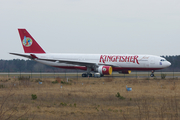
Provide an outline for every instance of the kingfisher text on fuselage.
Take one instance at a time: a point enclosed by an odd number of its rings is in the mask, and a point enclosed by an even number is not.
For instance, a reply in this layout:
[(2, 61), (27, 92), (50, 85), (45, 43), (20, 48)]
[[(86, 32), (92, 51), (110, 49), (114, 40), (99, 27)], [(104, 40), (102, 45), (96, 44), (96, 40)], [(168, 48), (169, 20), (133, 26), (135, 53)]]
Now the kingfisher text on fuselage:
[(109, 62), (130, 62), (139, 64), (138, 59), (137, 60), (138, 56), (137, 55), (133, 56), (120, 56), (112, 55), (114, 56), (108, 55), (101, 55), (100, 57), (100, 61), (98, 62), (104, 62), (102, 63)]

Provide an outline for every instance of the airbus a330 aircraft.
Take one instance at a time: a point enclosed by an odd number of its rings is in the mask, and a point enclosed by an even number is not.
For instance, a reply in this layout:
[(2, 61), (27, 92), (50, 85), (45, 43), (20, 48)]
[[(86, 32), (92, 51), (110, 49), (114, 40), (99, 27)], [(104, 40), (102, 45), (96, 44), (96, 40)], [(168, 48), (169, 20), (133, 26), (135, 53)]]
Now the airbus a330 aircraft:
[(83, 72), (82, 77), (88, 77), (86, 76), (92, 77), (92, 73), (94, 73), (94, 75), (99, 74), (102, 76), (105, 75), (111, 75), (113, 71), (116, 71), (123, 74), (130, 74), (131, 70), (148, 71), (146, 70), (152, 71), (151, 75), (149, 76), (153, 77), (154, 75), (154, 71), (157, 70), (165, 68), (171, 65), (172, 64), (165, 59), (161, 57), (152, 55), (143, 55), (123, 54), (73, 54), (53, 53), (46, 53), (28, 32), (26, 29), (18, 29), (20, 36), (22, 45), (25, 53), (9, 53), (11, 54), (20, 56), (28, 58), (41, 63), (44, 64), (55, 67), (70, 69), (79, 69), (88, 71), (84, 73)]

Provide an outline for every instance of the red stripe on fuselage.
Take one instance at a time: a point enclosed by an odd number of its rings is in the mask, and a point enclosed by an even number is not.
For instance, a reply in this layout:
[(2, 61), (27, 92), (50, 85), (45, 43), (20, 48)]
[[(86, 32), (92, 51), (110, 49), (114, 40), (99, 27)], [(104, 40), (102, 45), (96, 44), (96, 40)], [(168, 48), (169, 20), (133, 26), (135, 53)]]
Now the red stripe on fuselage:
[(117, 67), (113, 67), (113, 71), (118, 71), (129, 70), (133, 70), (144, 71), (155, 70), (159, 70), (164, 68), (125, 68)]
[(74, 69), (87, 70), (87, 67), (83, 66), (52, 66), (55, 67), (66, 69)]
[[(145, 71), (157, 70), (164, 69), (162, 68), (127, 68), (117, 67), (113, 67), (113, 71), (119, 71), (128, 70), (132, 70)], [(74, 69), (87, 70), (87, 67), (83, 66), (53, 66), (55, 67), (67, 69)]]

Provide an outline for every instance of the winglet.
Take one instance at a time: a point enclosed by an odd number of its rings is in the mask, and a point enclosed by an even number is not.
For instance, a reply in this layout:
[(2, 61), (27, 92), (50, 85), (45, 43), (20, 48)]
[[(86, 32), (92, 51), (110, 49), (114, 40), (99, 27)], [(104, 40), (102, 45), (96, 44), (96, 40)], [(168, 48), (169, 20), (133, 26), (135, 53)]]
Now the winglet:
[(18, 29), (22, 44), (23, 48), (24, 48), (24, 52), (27, 53), (45, 53), (45, 52), (41, 47), (35, 40), (28, 32), (26, 29)]

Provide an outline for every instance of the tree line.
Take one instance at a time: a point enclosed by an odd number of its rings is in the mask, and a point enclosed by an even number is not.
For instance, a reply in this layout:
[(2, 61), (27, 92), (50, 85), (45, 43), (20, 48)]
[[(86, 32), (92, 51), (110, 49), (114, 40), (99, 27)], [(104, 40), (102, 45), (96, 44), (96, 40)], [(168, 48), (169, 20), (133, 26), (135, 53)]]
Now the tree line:
[[(0, 60), (0, 72), (61, 72), (59, 73), (64, 72), (74, 72), (74, 70), (57, 68), (42, 64), (32, 60), (15, 59), (14, 59), (12, 60)], [(76, 69), (75, 71), (77, 71)]]
[[(65, 69), (57, 68), (45, 65), (32, 60), (15, 59), (11, 60), (0, 60), (0, 72), (61, 72), (59, 73), (64, 72), (75, 72), (78, 70)], [(168, 61), (171, 62), (171, 66), (165, 69), (159, 71), (170, 72), (180, 72), (180, 55), (175, 55), (177, 56), (160, 56), (163, 57)], [(78, 71), (80, 71), (79, 69)]]

